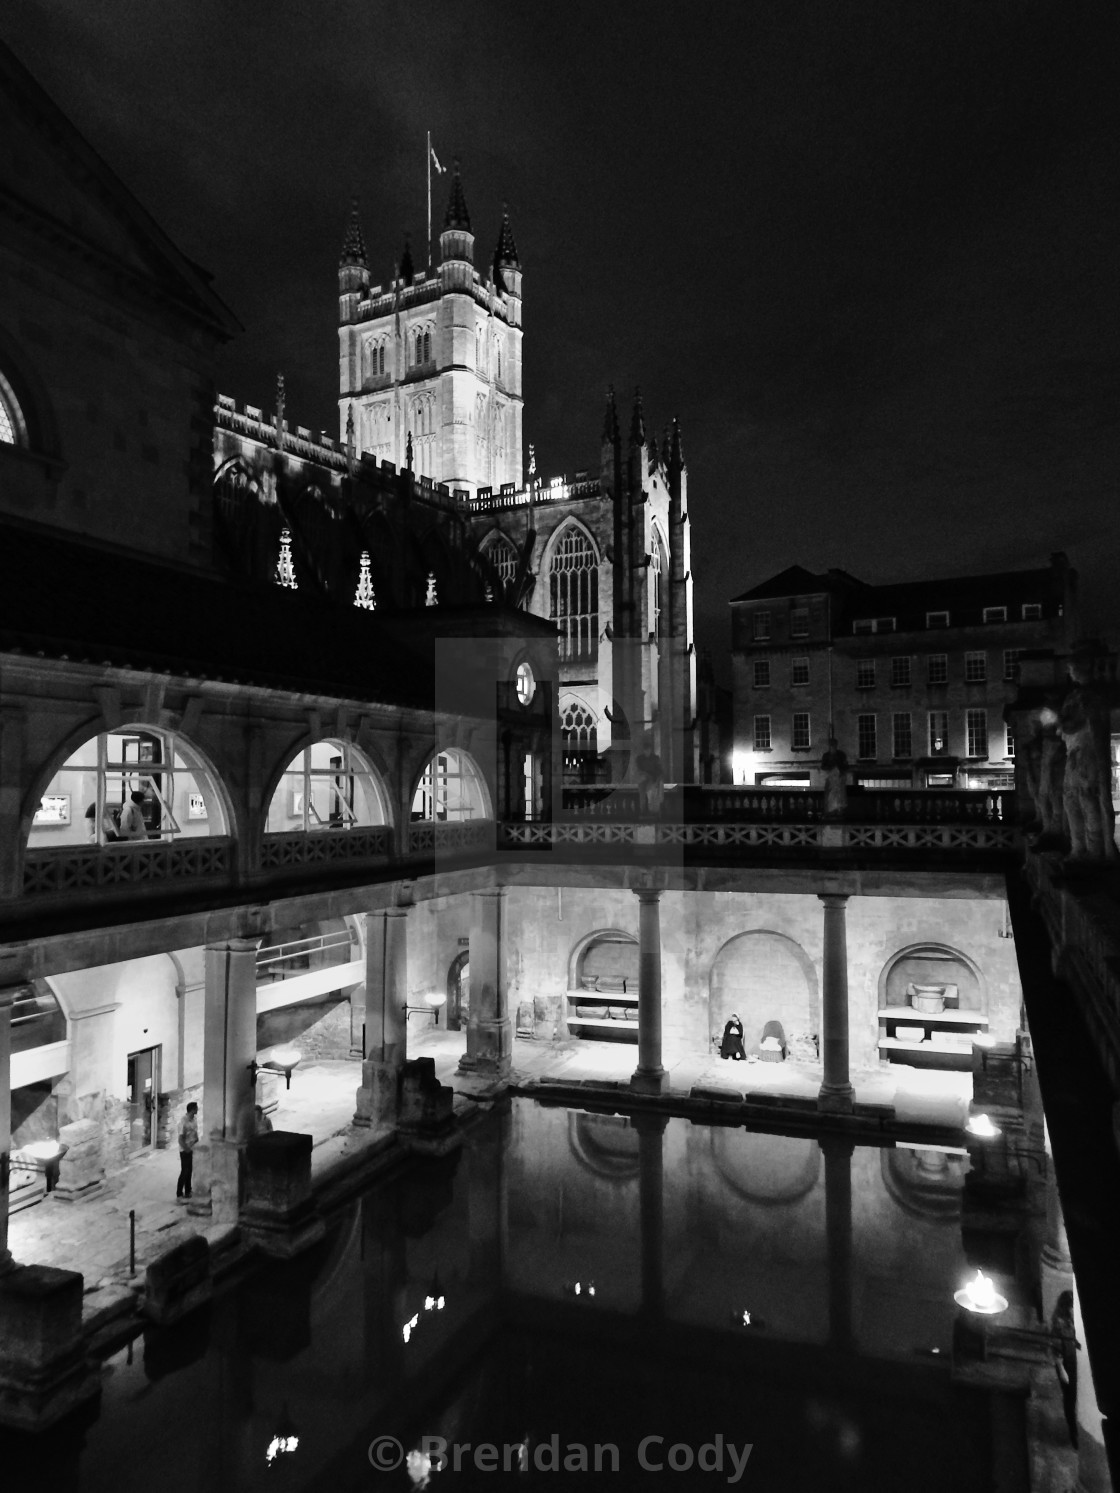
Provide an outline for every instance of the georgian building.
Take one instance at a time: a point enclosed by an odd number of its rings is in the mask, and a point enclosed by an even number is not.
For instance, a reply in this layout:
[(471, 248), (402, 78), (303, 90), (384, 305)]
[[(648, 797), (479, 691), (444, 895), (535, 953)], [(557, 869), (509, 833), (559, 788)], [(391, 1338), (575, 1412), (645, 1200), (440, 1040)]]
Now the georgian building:
[(809, 786), (832, 734), (848, 757), (855, 782), (869, 788), (912, 787), (1009, 788), (1013, 783), (1015, 742), (1004, 720), (1004, 706), (1013, 698), (1022, 655), (1066, 649), (1076, 629), (1076, 577), (1064, 555), (1056, 554), (1049, 568), (872, 587), (837, 569), (817, 576), (796, 565), (736, 597), (731, 603), (734, 713), (734, 778), (737, 783)]

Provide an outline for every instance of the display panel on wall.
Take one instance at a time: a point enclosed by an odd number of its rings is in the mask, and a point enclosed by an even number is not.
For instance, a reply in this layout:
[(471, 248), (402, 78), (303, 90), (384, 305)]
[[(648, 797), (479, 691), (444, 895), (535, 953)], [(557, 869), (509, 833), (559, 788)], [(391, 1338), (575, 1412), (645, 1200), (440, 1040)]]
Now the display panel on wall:
[(70, 824), (70, 807), (71, 799), (69, 794), (45, 795), (40, 801), (40, 806), (33, 817), (33, 824), (38, 827), (61, 826)]

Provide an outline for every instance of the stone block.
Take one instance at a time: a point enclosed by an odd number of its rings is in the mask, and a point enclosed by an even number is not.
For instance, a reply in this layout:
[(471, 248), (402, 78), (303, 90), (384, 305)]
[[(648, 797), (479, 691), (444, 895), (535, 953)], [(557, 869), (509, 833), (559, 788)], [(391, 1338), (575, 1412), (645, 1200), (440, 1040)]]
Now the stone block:
[(104, 1184), (102, 1129), (93, 1119), (85, 1119), (61, 1126), (58, 1139), (67, 1149), (61, 1161), (58, 1181), (54, 1189), (54, 1195), (58, 1202), (74, 1202), (83, 1200), (96, 1194)]
[(241, 1213), (241, 1223), (244, 1234), (268, 1254), (284, 1258), (298, 1254), (322, 1237), (326, 1228), (314, 1208), (311, 1189), (311, 1156), (313, 1141), (310, 1135), (280, 1130), (253, 1138), (247, 1145), (245, 1165), (245, 1198)]
[(0, 1424), (28, 1432), (50, 1427), (100, 1392), (99, 1374), (87, 1364), (82, 1329), (83, 1278), (80, 1273), (46, 1266), (16, 1266), (0, 1278)]
[(358, 1127), (372, 1127), (395, 1123), (399, 1112), (401, 1067), (395, 1062), (386, 1063), (376, 1059), (368, 1059), (362, 1062), (362, 1085), (356, 1092), (356, 1110), (353, 1122)]
[(401, 1097), (399, 1122), (401, 1130), (430, 1131), (445, 1129), (451, 1126), (454, 1094), (450, 1087), (440, 1083), (435, 1073), (434, 1058), (418, 1058), (405, 1063), (401, 1071), (400, 1082)]
[(149, 1264), (145, 1273), (144, 1314), (155, 1323), (165, 1325), (175, 1322), (211, 1299), (212, 1287), (209, 1244), (201, 1235), (191, 1235), (162, 1254)]
[(234, 1225), (238, 1222), (243, 1194), (242, 1163), (245, 1145), (234, 1141), (214, 1140), (197, 1146), (194, 1151), (192, 1194), (187, 1211), (191, 1216), (204, 1217), (214, 1224)]

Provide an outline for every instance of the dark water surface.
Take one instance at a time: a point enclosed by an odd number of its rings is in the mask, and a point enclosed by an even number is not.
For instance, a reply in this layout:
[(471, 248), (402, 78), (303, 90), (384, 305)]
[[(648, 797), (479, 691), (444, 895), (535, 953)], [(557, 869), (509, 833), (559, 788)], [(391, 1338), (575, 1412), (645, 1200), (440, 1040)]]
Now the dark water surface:
[(414, 1488), (406, 1467), (377, 1471), (432, 1437), (447, 1445), (449, 1461), (427, 1486), (457, 1493), (509, 1483), (542, 1488), (816, 1490), (981, 1490), (993, 1488), (992, 1397), (950, 1382), (953, 1292), (967, 1276), (959, 1215), (964, 1159), (941, 1153), (756, 1133), (673, 1120), (647, 1123), (519, 1102), (482, 1120), (452, 1157), (420, 1163), (362, 1196), (329, 1221), (327, 1240), (292, 1264), (260, 1266), (179, 1328), (150, 1332), (108, 1362), (99, 1416), (80, 1434), (60, 1428), (43, 1441), (40, 1485), (92, 1490), (145, 1487), (167, 1493)]

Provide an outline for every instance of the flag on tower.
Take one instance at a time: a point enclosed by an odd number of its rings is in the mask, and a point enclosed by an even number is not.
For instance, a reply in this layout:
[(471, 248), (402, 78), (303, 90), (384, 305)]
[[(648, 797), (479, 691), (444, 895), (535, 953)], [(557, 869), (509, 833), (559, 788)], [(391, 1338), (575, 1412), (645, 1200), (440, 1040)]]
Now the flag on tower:
[(444, 174), (445, 170), (441, 165), (431, 144), (429, 139), (429, 149), (432, 163), (439, 174)]

